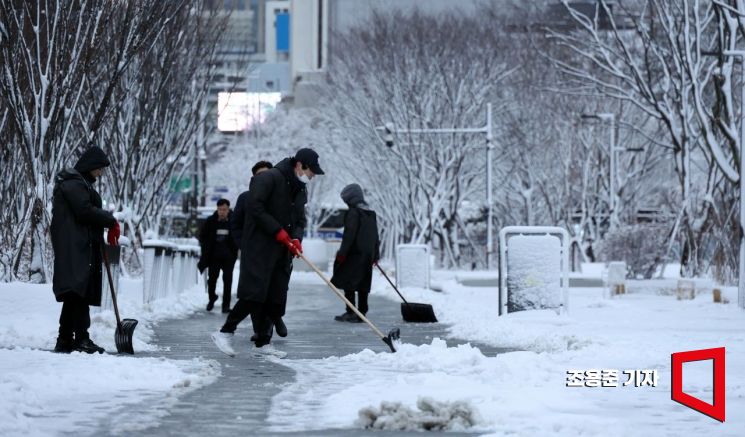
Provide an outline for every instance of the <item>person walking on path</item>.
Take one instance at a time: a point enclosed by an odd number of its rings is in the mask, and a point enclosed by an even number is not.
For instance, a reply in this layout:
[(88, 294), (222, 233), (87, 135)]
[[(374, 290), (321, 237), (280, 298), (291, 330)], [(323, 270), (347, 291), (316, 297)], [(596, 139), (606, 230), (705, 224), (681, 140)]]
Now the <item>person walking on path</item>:
[(120, 233), (119, 224), (111, 213), (102, 209), (102, 198), (92, 186), (111, 163), (101, 148), (92, 146), (83, 153), (73, 168), (64, 169), (56, 175), (52, 204), (51, 236), (54, 258), (53, 290), (57, 301), (62, 303), (59, 325), (59, 332), (54, 351), (61, 353), (76, 351), (91, 353), (103, 353), (104, 349), (94, 343), (89, 337), (90, 317), (90, 305), (100, 306), (102, 297), (102, 252), (104, 248), (103, 229), (108, 228), (108, 243), (117, 246)]
[[(237, 247), (241, 248), (241, 240), (243, 229), (245, 222), (245, 211), (249, 190), (243, 192), (239, 195), (232, 215), (231, 224), (231, 234)], [(255, 342), (258, 338), (258, 328), (262, 326), (265, 330), (264, 336), (271, 338), (274, 330), (274, 324), (266, 314), (263, 321), (257, 320), (257, 313), (251, 313), (251, 317), (254, 333), (250, 340)], [(268, 161), (259, 161), (251, 168), (252, 178), (257, 175), (272, 168), (272, 163)], [(283, 337), (287, 335), (286, 326), (285, 330), (277, 333)]]
[[(357, 184), (349, 184), (341, 192), (341, 198), (349, 206), (344, 221), (344, 231), (341, 244), (335, 259), (333, 275), (331, 281), (336, 287), (344, 290), (345, 296), (351, 303), (355, 304), (355, 290), (357, 293), (357, 309), (364, 315), (368, 310), (368, 297), (371, 287), (373, 265), (379, 260), (379, 238), (377, 225), (376, 214), (365, 202), (362, 188)], [(357, 322), (363, 322), (352, 310), (345, 306), (345, 312), (335, 317), (336, 321)]]
[(216, 291), (216, 284), (221, 271), (223, 280), (222, 307), (222, 313), (228, 313), (230, 309), (233, 270), (237, 257), (238, 248), (230, 234), (231, 226), (231, 219), (230, 202), (226, 199), (219, 199), (217, 203), (217, 209), (205, 222), (200, 233), (199, 238), (201, 245), (201, 257), (198, 264), (200, 272), (208, 268), (208, 302), (206, 310), (211, 311), (218, 298)]
[[(305, 208), (307, 197), (306, 184), (316, 175), (325, 174), (318, 163), (318, 154), (310, 148), (302, 148), (292, 157), (284, 159), (273, 168), (253, 177), (245, 204), (244, 223), (240, 249), (241, 253), (240, 274), (238, 286), (238, 300), (228, 315), (225, 323), (219, 332), (212, 333), (212, 339), (220, 350), (229, 355), (235, 355), (231, 342), (238, 324), (250, 314), (256, 314), (256, 319), (262, 321), (268, 315), (279, 333), (281, 329), (287, 330), (281, 318), (285, 312), (288, 286), (292, 269), (292, 257), (302, 253), (301, 240), (306, 227)], [(254, 344), (258, 349), (270, 343), (265, 328), (260, 327)]]

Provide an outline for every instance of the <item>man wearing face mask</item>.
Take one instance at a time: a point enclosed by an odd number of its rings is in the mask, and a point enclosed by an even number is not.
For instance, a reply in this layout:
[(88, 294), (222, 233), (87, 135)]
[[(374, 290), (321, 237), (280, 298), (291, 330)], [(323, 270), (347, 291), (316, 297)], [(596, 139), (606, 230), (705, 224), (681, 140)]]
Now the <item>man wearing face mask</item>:
[[(292, 258), (302, 252), (301, 240), (305, 230), (306, 222), (304, 207), (307, 200), (306, 184), (316, 175), (324, 175), (318, 161), (318, 154), (310, 148), (302, 148), (293, 156), (280, 161), (275, 167), (254, 176), (251, 181), (245, 205), (245, 214), (240, 248), (241, 254), (240, 273), (237, 291), (238, 301), (230, 312), (222, 328), (210, 336), (221, 351), (231, 356), (236, 355), (232, 345), (232, 338), (238, 324), (250, 314), (254, 321), (271, 320), (279, 334), (286, 334), (287, 329), (282, 320), (285, 311), (288, 287), (292, 266)], [(271, 339), (264, 334), (268, 330), (260, 327), (253, 330), (258, 333), (254, 343), (258, 349), (270, 344)]]

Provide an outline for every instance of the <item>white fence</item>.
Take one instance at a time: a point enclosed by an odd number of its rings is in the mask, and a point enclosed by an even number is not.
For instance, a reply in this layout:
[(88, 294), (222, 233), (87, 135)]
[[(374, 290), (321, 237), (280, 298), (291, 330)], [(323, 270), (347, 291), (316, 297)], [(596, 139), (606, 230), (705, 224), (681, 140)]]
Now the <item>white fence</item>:
[(194, 240), (187, 239), (169, 240), (144, 240), (143, 245), (144, 250), (143, 263), (143, 303), (147, 304), (155, 300), (165, 297), (175, 295), (199, 283), (199, 273), (197, 267), (200, 251), (199, 245), (191, 244)]

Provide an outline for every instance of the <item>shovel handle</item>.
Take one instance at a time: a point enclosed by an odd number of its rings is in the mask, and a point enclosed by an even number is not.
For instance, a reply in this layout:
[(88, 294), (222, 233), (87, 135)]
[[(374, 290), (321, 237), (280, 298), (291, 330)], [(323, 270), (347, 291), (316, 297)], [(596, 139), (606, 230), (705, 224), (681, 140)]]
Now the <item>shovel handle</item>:
[(401, 298), (406, 305), (408, 306), (409, 304), (393, 283), (391, 280), (384, 271), (379, 265), (379, 264), (375, 263), (375, 265), (390, 284)]
[(298, 253), (297, 256), (304, 260), (326, 283), (330, 287), (332, 291), (336, 293), (339, 298), (343, 300), (347, 307), (357, 314), (357, 316), (368, 324), (374, 331), (379, 337), (385, 341), (388, 338), (373, 324), (344, 296), (344, 294), (339, 291), (314, 264), (307, 259), (302, 253)]
[(121, 322), (117, 303), (116, 294), (114, 288), (113, 281), (110, 269), (107, 251), (104, 245), (106, 243), (102, 243), (100, 247), (104, 263), (106, 269), (109, 286), (111, 292), (113, 305), (118, 327), (121, 327)]

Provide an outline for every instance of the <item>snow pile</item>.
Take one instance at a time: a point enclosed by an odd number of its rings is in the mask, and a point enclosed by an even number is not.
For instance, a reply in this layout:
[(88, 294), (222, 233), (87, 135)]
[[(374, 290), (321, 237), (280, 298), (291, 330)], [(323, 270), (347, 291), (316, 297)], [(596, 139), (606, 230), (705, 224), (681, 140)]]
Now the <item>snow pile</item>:
[[(111, 422), (116, 432), (131, 431), (154, 424), (183, 393), (213, 382), (220, 374), (218, 363), (201, 360), (178, 361), (155, 358), (140, 358), (124, 356), (75, 354), (61, 355), (30, 349), (0, 350), (0, 435), (8, 436), (19, 435), (56, 435), (63, 432), (78, 432), (100, 424), (101, 419), (113, 414), (117, 418)], [(127, 406), (157, 399), (157, 403), (145, 416), (127, 417)]]
[[(626, 294), (610, 299), (603, 298), (603, 288), (571, 288), (569, 315), (560, 316), (551, 310), (522, 311), (498, 317), (498, 292), (496, 287), (464, 287), (454, 282), (455, 272), (436, 272), (436, 276), (444, 285), (442, 293), (414, 288), (403, 290), (408, 300), (432, 304), (438, 319), (449, 326), (451, 336), (497, 347), (526, 351), (504, 353), (475, 364), (470, 371), (490, 374), (489, 380), (474, 378), (481, 387), (472, 392), (468, 384), (461, 384), (453, 377), (464, 370), (443, 367), (443, 378), (422, 379), (408, 386), (412, 396), (430, 396), (438, 402), (470, 401), (478, 407), (483, 420), (474, 427), (506, 435), (596, 435), (601, 436), (696, 435), (745, 436), (745, 416), (731, 413), (745, 409), (745, 334), (742, 311), (736, 305), (713, 303), (710, 281), (696, 280), (696, 299), (680, 301), (666, 290), (675, 286), (676, 279), (629, 281)], [(726, 347), (726, 379), (727, 421), (723, 424), (671, 400), (671, 353), (718, 347)], [(565, 387), (568, 369), (615, 369), (621, 374), (618, 387)], [(684, 365), (684, 392), (708, 402), (712, 400), (712, 368), (709, 360), (701, 369)], [(624, 386), (623, 370), (657, 370), (657, 387)], [(374, 278), (373, 292), (397, 301), (397, 296), (380, 278)], [(722, 296), (736, 303), (736, 287), (723, 287)], [(348, 392), (364, 400), (368, 393), (347, 388)], [(398, 385), (400, 381), (391, 376), (387, 386)], [(386, 396), (383, 400), (397, 402), (396, 396)], [(423, 354), (423, 360), (435, 359)], [(364, 383), (351, 382), (362, 388)], [(452, 388), (447, 393), (443, 386)]]
[(470, 403), (465, 401), (447, 402), (438, 402), (431, 398), (426, 397), (418, 399), (416, 410), (408, 407), (399, 402), (382, 402), (380, 408), (370, 407), (362, 409), (359, 414), (357, 425), (367, 429), (399, 430), (412, 431), (418, 430), (435, 431), (464, 431), (473, 426), (479, 421), (478, 414)]
[[(157, 321), (173, 317), (183, 317), (203, 307), (206, 297), (203, 287), (195, 287), (180, 294), (143, 305), (141, 280), (122, 279), (119, 300), (121, 316), (139, 320), (134, 337), (135, 356), (71, 354), (57, 354), (45, 351), (54, 348), (61, 304), (55, 301), (50, 284), (0, 283), (0, 436), (41, 436), (88, 431), (104, 422), (104, 427), (114, 433), (129, 433), (155, 424), (184, 393), (214, 382), (220, 373), (219, 363), (206, 359), (170, 360), (162, 358), (142, 357), (139, 353), (158, 349), (150, 343), (153, 334), (152, 325)], [(111, 352), (115, 352), (114, 335), (116, 324), (113, 311), (99, 311), (92, 307), (90, 335), (93, 340)], [(152, 405), (144, 416), (129, 417), (127, 406), (143, 403)]]
[(444, 340), (434, 339), (430, 345), (415, 346), (407, 344), (399, 344), (397, 353), (375, 353), (367, 349), (355, 354), (318, 360), (283, 360), (282, 364), (296, 370), (296, 379), (273, 398), (267, 423), (272, 431), (287, 432), (340, 428), (419, 429), (435, 428), (452, 430), (479, 429), (483, 425), (477, 404), (482, 409), (497, 408), (500, 400), (496, 397), (501, 376), (509, 373), (501, 359), (488, 359), (476, 348), (466, 345), (449, 348)]
[[(9, 348), (22, 347), (40, 349), (53, 349), (59, 325), (59, 316), (62, 304), (56, 302), (50, 284), (33, 284), (17, 283), (0, 284), (0, 348)], [(206, 302), (206, 294), (202, 285), (196, 286), (179, 294), (162, 298), (147, 305), (142, 304), (142, 279), (122, 278), (119, 283), (121, 288), (118, 293), (118, 303), (121, 317), (138, 319), (139, 323), (134, 333), (133, 342), (135, 351), (153, 351), (157, 349), (151, 342), (153, 333), (152, 325), (160, 320), (185, 317), (203, 308)], [(101, 311), (96, 307), (91, 307), (91, 327), (89, 331), (92, 339), (107, 350), (115, 350), (113, 333), (116, 327), (116, 319), (112, 310)]]

